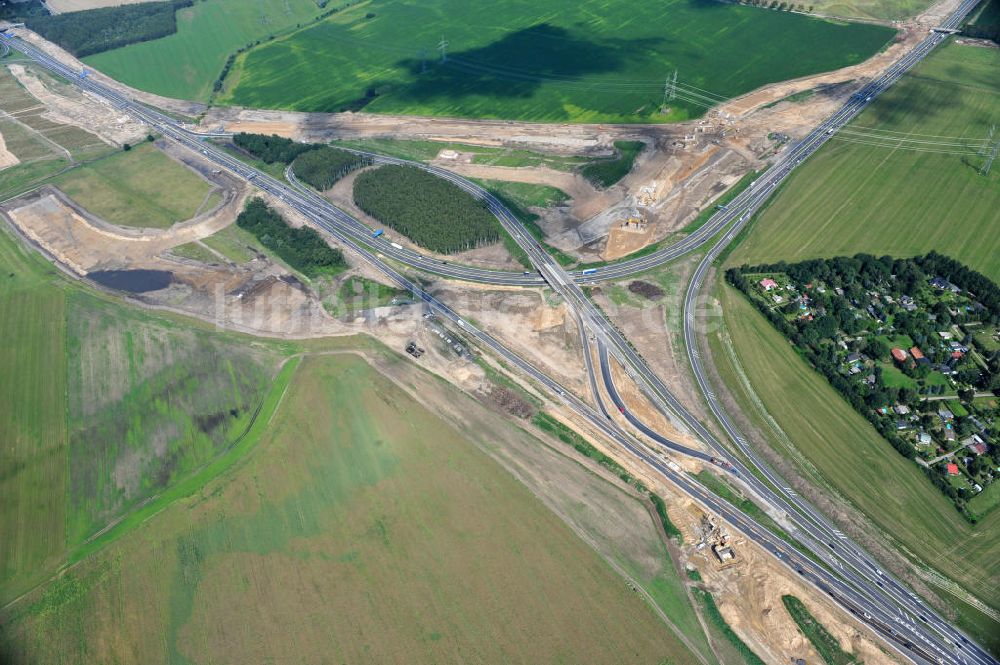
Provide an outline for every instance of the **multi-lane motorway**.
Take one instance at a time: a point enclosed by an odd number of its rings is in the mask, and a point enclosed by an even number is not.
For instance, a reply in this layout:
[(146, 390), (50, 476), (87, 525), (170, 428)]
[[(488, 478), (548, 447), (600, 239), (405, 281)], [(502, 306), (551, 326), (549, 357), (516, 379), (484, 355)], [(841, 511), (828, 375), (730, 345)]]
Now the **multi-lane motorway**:
[[(8, 38), (27, 56), (163, 133), (295, 208), (401, 286), (408, 289), (436, 313), (556, 395), (597, 430), (715, 512), (842, 605), (914, 662), (991, 663), (997, 662), (925, 606), (917, 597), (877, 568), (877, 564), (789, 490), (774, 473), (757, 459), (710, 391), (698, 356), (692, 306), (712, 262), (789, 172), (944, 38), (934, 33), (786, 153), (754, 183), (695, 233), (652, 254), (603, 268), (598, 275), (567, 274), (501, 203), (477, 185), (441, 169), (419, 164), (482, 198), (531, 259), (538, 273), (517, 274), (453, 265), (371, 238), (370, 229), (304, 187), (285, 184), (237, 160), (168, 117), (78, 73), (20, 39)], [(823, 564), (803, 556), (748, 517), (717, 499), (664, 460), (659, 447), (705, 459), (713, 457), (661, 436), (628, 411), (611, 381), (609, 350), (659, 408), (678, 417), (721, 457), (726, 449), (686, 410), (625, 340), (581, 292), (577, 282), (624, 277), (663, 264), (705, 244), (729, 224), (729, 228), (699, 266), (686, 298), (685, 334), (699, 386), (727, 434), (768, 482), (763, 481), (737, 460), (725, 464), (762, 499), (785, 515), (796, 528), (794, 534)], [(594, 331), (606, 390), (625, 419), (654, 444), (644, 443), (620, 429), (602, 403), (589, 350), (586, 359), (598, 412), (482, 330), (478, 329), (398, 272), (384, 257), (430, 272), (457, 279), (507, 285), (536, 285), (546, 282), (566, 299), (577, 315), (586, 349), (590, 346), (584, 330)], [(978, 0), (966, 0), (942, 27), (956, 26)], [(402, 161), (373, 155), (381, 162)]]

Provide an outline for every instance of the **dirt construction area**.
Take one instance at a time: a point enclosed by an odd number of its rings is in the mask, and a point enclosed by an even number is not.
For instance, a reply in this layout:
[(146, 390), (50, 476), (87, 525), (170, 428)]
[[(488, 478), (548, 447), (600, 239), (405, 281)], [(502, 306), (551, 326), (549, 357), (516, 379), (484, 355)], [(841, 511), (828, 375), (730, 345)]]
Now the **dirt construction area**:
[(46, 5), (53, 14), (58, 14), (107, 7), (129, 4), (135, 4), (154, 1), (155, 0), (47, 0)]

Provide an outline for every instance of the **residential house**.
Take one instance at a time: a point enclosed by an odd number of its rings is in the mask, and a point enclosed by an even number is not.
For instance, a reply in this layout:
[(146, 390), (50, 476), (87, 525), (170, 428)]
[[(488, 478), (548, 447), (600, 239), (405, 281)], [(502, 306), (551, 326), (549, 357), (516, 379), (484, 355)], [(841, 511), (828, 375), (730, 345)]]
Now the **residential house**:
[(770, 278), (765, 278), (759, 281), (761, 286), (765, 291), (770, 291), (778, 287), (778, 285), (776, 281)]
[(953, 463), (948, 463), (946, 466), (946, 470), (949, 476), (958, 476), (960, 472), (959, 473), (959, 468), (957, 464)]
[(892, 348), (891, 353), (893, 358), (898, 362), (903, 363), (907, 358), (907, 353), (903, 350), (899, 348)]

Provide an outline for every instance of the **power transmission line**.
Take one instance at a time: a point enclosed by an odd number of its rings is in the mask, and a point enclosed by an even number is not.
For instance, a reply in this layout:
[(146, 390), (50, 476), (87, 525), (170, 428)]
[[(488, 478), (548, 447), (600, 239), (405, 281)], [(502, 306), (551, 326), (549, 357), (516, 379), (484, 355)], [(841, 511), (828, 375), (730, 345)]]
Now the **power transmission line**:
[(444, 39), (443, 35), (437, 47), (440, 51), (441, 55), (441, 63), (447, 62), (447, 52), (448, 42)]

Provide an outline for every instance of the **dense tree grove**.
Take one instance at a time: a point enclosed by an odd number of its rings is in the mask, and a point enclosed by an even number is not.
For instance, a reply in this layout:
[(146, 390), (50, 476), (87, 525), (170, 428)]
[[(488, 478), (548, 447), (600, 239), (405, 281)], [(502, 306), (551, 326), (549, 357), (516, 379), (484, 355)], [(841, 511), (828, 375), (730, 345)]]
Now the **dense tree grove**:
[[(860, 254), (855, 256), (731, 268), (725, 273), (728, 282), (746, 294), (766, 318), (794, 344), (795, 348), (904, 457), (917, 457), (911, 422), (924, 430), (938, 430), (941, 424), (936, 415), (901, 421), (892, 405), (908, 405), (912, 413), (934, 403), (920, 400), (923, 395), (940, 395), (943, 387), (925, 382), (931, 373), (945, 372), (951, 375), (950, 390), (965, 405), (971, 404), (976, 390), (1000, 391), (1000, 352), (981, 352), (985, 366), (969, 360), (967, 350), (971, 336), (941, 339), (941, 334), (951, 334), (952, 326), (971, 324), (973, 331), (1000, 323), (1000, 288), (988, 278), (943, 255), (933, 252), (910, 259), (897, 259)], [(931, 481), (963, 509), (967, 496), (949, 482), (941, 467), (923, 467)], [(957, 438), (988, 434), (966, 417), (960, 417), (949, 423)], [(903, 347), (903, 360), (893, 360), (886, 338), (904, 334), (920, 357)], [(761, 277), (770, 275), (787, 280), (788, 288)], [(903, 378), (886, 382), (885, 373), (894, 371)]]
[(354, 201), (363, 211), (388, 226), (398, 231), (423, 247), (442, 253), (450, 253), (469, 249), (501, 240), (502, 230), (499, 223), (482, 202), (477, 200), (454, 184), (415, 167), (388, 165), (359, 175), (354, 182)]
[(276, 135), (269, 136), (260, 134), (244, 133), (239, 133), (233, 136), (233, 143), (239, 148), (253, 156), (269, 164), (276, 162), (288, 164), (301, 154), (319, 147), (315, 144), (301, 143)]
[(264, 246), (274, 252), (291, 267), (310, 277), (333, 273), (346, 265), (342, 254), (339, 250), (329, 246), (315, 230), (307, 227), (295, 228), (288, 226), (282, 216), (268, 207), (266, 203), (258, 197), (249, 202), (244, 210), (237, 218), (237, 225), (253, 234)]
[(292, 163), (292, 168), (295, 175), (304, 182), (321, 191), (328, 189), (337, 181), (352, 171), (372, 164), (371, 158), (327, 146), (323, 146), (318, 148), (304, 152), (294, 159)]
[(194, 0), (166, 0), (168, 1), (133, 4), (73, 12), (67, 14), (30, 16), (25, 19), (26, 26), (43, 37), (58, 44), (78, 57), (82, 57), (122, 47), (130, 44), (158, 39), (175, 33), (177, 29), (175, 13), (177, 9), (191, 6)]
[(992, 40), (996, 42), (1000, 42), (1000, 0), (988, 0), (973, 21), (968, 22), (962, 29), (961, 34), (975, 38), (980, 38)]
[(12, 0), (0, 0), (0, 20), (16, 21), (25, 19), (35, 16), (44, 16), (49, 14), (48, 10), (40, 0), (30, 0), (26, 2), (15, 2)]

